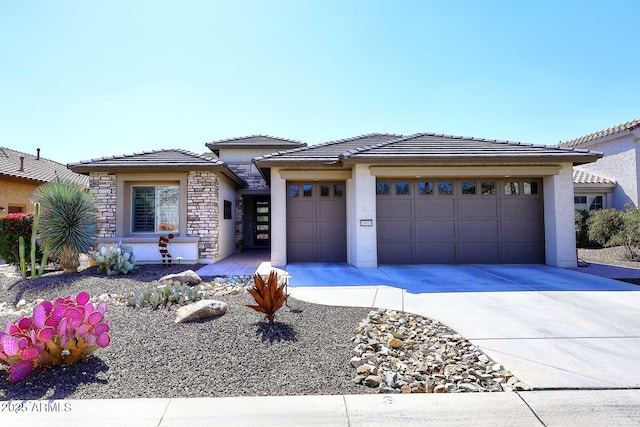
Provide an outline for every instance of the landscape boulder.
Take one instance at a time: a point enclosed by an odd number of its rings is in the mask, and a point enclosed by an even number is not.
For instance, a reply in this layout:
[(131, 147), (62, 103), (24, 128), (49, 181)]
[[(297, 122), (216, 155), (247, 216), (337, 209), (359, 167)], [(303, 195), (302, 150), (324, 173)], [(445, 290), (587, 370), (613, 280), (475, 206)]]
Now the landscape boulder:
[(202, 282), (202, 280), (199, 275), (192, 270), (187, 270), (180, 273), (171, 274), (164, 276), (157, 281), (162, 283), (178, 281), (184, 284), (192, 285), (196, 285)]
[(220, 316), (225, 314), (227, 310), (227, 305), (225, 302), (209, 299), (205, 299), (180, 307), (176, 312), (176, 317), (174, 323), (184, 323), (202, 319)]

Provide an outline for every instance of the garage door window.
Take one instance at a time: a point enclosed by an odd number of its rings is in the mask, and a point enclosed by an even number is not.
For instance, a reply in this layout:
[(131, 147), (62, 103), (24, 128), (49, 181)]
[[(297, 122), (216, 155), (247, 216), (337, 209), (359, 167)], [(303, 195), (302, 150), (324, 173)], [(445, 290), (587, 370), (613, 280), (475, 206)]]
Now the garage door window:
[(390, 194), (390, 182), (386, 181), (378, 181), (376, 185), (376, 194), (381, 195), (386, 195)]
[(343, 197), (344, 195), (344, 185), (342, 184), (335, 184), (334, 187), (334, 196), (337, 197)]
[(312, 197), (312, 188), (313, 188), (312, 184), (304, 184), (303, 187), (303, 197)]
[(447, 181), (445, 182), (438, 182), (438, 193), (441, 195), (452, 195), (453, 193), (453, 186), (451, 182)]
[(323, 197), (328, 197), (330, 194), (330, 186), (327, 184), (322, 184), (320, 187), (320, 196)]
[(289, 197), (298, 197), (299, 191), (299, 186), (296, 184), (292, 184), (290, 185), (289, 186)]
[(517, 181), (506, 181), (504, 184), (504, 194), (507, 195), (515, 195), (519, 194), (519, 186)]
[(398, 182), (396, 183), (395, 184), (395, 194), (398, 195), (410, 195), (410, 184), (407, 182)]
[(481, 194), (484, 195), (495, 195), (496, 193), (496, 187), (495, 182), (482, 182), (481, 185)]
[(524, 181), (523, 184), (523, 194), (528, 195), (534, 195), (538, 194), (538, 182)]
[(434, 191), (434, 187), (433, 182), (419, 182), (418, 184), (418, 188), (419, 194), (424, 195), (432, 195)]
[(461, 182), (461, 186), (462, 194), (465, 195), (475, 195), (476, 193), (476, 183), (471, 181)]

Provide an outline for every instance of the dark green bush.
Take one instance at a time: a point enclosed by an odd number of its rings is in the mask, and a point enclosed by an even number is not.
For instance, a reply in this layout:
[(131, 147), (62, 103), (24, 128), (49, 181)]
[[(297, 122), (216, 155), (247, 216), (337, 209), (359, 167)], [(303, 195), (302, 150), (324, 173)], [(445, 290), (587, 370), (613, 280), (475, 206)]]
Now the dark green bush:
[(622, 211), (612, 208), (609, 209), (597, 210), (592, 213), (587, 221), (588, 229), (588, 235), (589, 239), (593, 240), (604, 246), (614, 246), (609, 244), (613, 236), (620, 232), (623, 225)]
[(590, 246), (590, 240), (589, 240), (587, 223), (589, 216), (589, 211), (585, 210), (575, 210), (574, 213), (575, 225), (576, 239), (576, 243), (577, 247), (582, 248)]
[[(29, 254), (31, 246), (31, 238), (33, 219), (33, 214), (29, 213), (12, 213), (0, 218), (0, 257), (10, 264), (18, 264), (20, 260), (19, 255), (19, 237), (23, 235), (25, 242), (25, 253)], [(41, 252), (38, 246), (36, 252), (39, 261), (41, 258)]]
[(587, 222), (589, 230), (588, 234), (590, 239), (594, 240), (603, 245), (608, 247), (619, 246), (623, 248), (625, 258), (634, 261), (640, 260), (640, 209), (629, 205), (626, 210), (620, 211), (613, 209), (600, 210), (593, 212)]

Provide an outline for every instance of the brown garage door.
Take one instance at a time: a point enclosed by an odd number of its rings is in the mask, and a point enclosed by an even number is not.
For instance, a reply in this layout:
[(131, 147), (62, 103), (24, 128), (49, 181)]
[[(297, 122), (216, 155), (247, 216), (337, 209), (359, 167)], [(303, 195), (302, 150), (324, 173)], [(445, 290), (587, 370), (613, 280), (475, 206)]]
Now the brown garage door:
[(287, 182), (288, 197), (287, 202), (287, 254), (288, 262), (346, 262), (346, 198), (344, 182)]
[(390, 179), (377, 179), (377, 218), (378, 262), (382, 264), (484, 263), (541, 263), (545, 262), (542, 182), (538, 179), (517, 179), (511, 180), (482, 178), (458, 180), (444, 179), (418, 179), (414, 180)]

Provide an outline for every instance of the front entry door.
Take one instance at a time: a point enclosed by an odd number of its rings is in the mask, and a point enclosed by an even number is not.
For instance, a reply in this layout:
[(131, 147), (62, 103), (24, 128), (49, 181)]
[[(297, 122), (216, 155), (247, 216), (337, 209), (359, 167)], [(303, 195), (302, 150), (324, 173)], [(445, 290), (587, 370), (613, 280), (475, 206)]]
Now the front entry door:
[(270, 247), (270, 201), (269, 197), (256, 197), (254, 200), (254, 213), (253, 236), (253, 243), (255, 247)]

